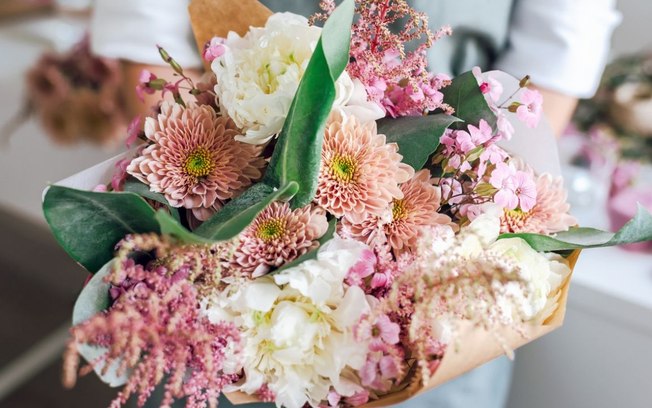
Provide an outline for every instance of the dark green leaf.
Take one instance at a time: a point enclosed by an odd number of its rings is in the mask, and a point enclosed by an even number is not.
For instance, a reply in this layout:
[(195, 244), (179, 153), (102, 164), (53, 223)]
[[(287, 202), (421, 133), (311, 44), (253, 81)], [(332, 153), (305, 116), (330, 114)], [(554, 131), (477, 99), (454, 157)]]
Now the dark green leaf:
[(483, 119), (488, 122), (490, 126), (495, 127), (496, 123), (496, 116), (491, 110), (485, 99), (485, 97), (481, 92), (476, 79), (472, 72), (469, 71), (453, 79), (452, 84), (442, 89), (444, 96), (444, 102), (455, 109), (454, 115), (463, 121), (467, 124), (478, 125), (481, 119)]
[(591, 228), (573, 228), (568, 231), (559, 233), (552, 237), (543, 235), (522, 233), (518, 234), (504, 234), (499, 237), (500, 239), (511, 238), (522, 238), (534, 249), (541, 252), (562, 251), (577, 249), (591, 248), (613, 246), (648, 241), (652, 241), (652, 216), (649, 212), (639, 205), (638, 211), (635, 217), (616, 233), (607, 232)]
[(179, 212), (177, 208), (171, 206), (164, 196), (160, 193), (152, 192), (147, 185), (135, 179), (130, 177), (125, 181), (124, 186), (124, 191), (128, 192), (132, 192), (137, 194), (144, 198), (160, 203), (166, 206), (172, 216), (178, 221), (180, 220)]
[(271, 272), (273, 273), (277, 273), (282, 271), (296, 266), (306, 261), (316, 259), (319, 249), (328, 241), (332, 238), (336, 230), (337, 224), (337, 219), (334, 218), (329, 221), (329, 226), (325, 234), (318, 240), (320, 246), (306, 253), (294, 260)]
[(437, 114), (433, 115), (412, 117), (404, 117), (396, 119), (387, 118), (378, 121), (378, 129), (379, 133), (385, 134), (387, 138), (387, 142), (394, 142), (398, 144), (399, 148), (399, 152), (403, 157), (403, 162), (411, 166), (416, 170), (423, 168), (426, 163), (429, 156), (436, 150), (439, 145), (441, 137), (449, 126), (453, 123), (460, 120), (456, 117), (444, 114)]
[(155, 232), (160, 231), (153, 209), (140, 197), (133, 193), (109, 193), (89, 192), (58, 186), (51, 186), (46, 193), (43, 204), (44, 215), (56, 239), (72, 258), (93, 273), (113, 258), (114, 246), (128, 234)]
[(292, 201), (293, 208), (303, 207), (311, 202), (316, 192), (318, 174), (320, 166), (324, 129), (335, 98), (335, 82), (348, 64), (351, 27), (354, 11), (354, 0), (344, 0), (327, 21), (323, 28), (321, 36), (300, 83), (287, 116), (265, 176), (265, 183), (278, 187), (291, 182), (296, 182), (300, 189)]
[(161, 232), (163, 234), (169, 235), (174, 237), (183, 243), (188, 244), (211, 244), (212, 241), (203, 238), (189, 231), (168, 213), (164, 210), (160, 210), (156, 213), (155, 217), (160, 226)]
[(260, 212), (261, 212), (271, 203), (278, 200), (291, 197), (298, 191), (298, 184), (294, 182), (289, 182), (281, 188), (275, 190), (274, 188), (262, 183), (257, 184), (251, 187), (240, 196), (229, 203), (212, 217), (194, 231), (195, 234), (207, 239), (215, 241), (219, 241), (228, 240), (236, 236), (250, 224)]

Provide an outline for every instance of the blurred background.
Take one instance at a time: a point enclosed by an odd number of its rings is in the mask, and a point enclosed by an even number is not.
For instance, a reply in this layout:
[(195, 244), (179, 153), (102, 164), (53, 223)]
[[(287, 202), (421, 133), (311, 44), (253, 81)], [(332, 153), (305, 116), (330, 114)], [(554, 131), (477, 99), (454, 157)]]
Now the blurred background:
[[(0, 0), (0, 202), (0, 408), (62, 407), (106, 407), (115, 393), (92, 376), (85, 377), (72, 392), (60, 386), (60, 356), (66, 340), (72, 305), (87, 275), (59, 249), (46, 227), (41, 212), (41, 194), (44, 187), (123, 151), (127, 121), (120, 109), (122, 97), (115, 86), (121, 75), (114, 62), (91, 57), (84, 39), (92, 0)], [(565, 327), (518, 351), (509, 408), (589, 408), (617, 407), (650, 408), (652, 395), (652, 256), (649, 245), (628, 248), (584, 252), (574, 273)], [(559, 143), (574, 213), (583, 224), (604, 228), (619, 228), (635, 209), (632, 203), (638, 201), (652, 209), (652, 38), (647, 34), (652, 16), (652, 1), (618, 0), (624, 18), (613, 39), (610, 64), (597, 97), (581, 103), (573, 123)], [(71, 112), (87, 121), (70, 121)]]

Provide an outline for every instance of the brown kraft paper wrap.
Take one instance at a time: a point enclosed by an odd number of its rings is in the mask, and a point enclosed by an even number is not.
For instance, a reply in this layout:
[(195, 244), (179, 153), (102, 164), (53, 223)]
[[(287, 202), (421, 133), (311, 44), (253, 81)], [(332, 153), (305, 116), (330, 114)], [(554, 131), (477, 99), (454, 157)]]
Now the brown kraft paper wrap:
[[(439, 367), (425, 386), (418, 375), (410, 379), (410, 384), (401, 390), (388, 394), (361, 407), (372, 408), (391, 406), (428, 391), (477, 367), (505, 353), (505, 351), (494, 335), (472, 325), (462, 323), (454, 344), (450, 344)], [(256, 0), (192, 0), (189, 7), (190, 18), (198, 47), (201, 52), (208, 41), (215, 36), (226, 37), (229, 31), (233, 31), (242, 36), (252, 27), (263, 27), (272, 12)], [(507, 345), (512, 349), (516, 349), (558, 328), (563, 324), (570, 281), (570, 274), (555, 294), (550, 295), (557, 298), (558, 307), (543, 324), (537, 325), (532, 324), (525, 327), (525, 335), (507, 328), (500, 334)], [(258, 397), (239, 392), (225, 394), (232, 404), (236, 405), (260, 402)], [(578, 249), (572, 253), (568, 259), (572, 271), (580, 253)]]
[[(242, 36), (252, 27), (263, 27), (272, 12), (257, 0), (192, 0), (188, 9), (195, 39), (201, 55), (205, 45), (214, 37), (226, 37), (231, 30)], [(206, 70), (210, 68), (209, 64), (205, 64)]]

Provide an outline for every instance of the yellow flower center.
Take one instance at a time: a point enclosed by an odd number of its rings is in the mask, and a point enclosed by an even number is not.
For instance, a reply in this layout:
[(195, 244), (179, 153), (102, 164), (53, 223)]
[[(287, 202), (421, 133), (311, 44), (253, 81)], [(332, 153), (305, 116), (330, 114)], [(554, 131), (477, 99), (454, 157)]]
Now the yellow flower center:
[(203, 147), (198, 147), (191, 152), (186, 159), (184, 165), (184, 169), (187, 174), (194, 177), (204, 177), (210, 174), (215, 167), (215, 165), (208, 150)]
[(268, 242), (277, 239), (283, 235), (286, 231), (286, 224), (285, 220), (281, 219), (270, 219), (261, 223), (258, 227), (256, 231), (256, 235), (260, 240), (261, 238), (264, 242)]
[(530, 216), (530, 212), (525, 212), (519, 209), (515, 209), (513, 210), (504, 210), (505, 214), (505, 217), (513, 222), (523, 222), (527, 220)]
[(393, 201), (392, 212), (392, 220), (393, 222), (406, 219), (408, 215), (408, 212), (405, 205), (404, 200), (395, 200)]
[(351, 157), (347, 156), (335, 156), (332, 160), (330, 164), (331, 173), (334, 178), (341, 182), (347, 183), (352, 181), (356, 176), (357, 168), (357, 164)]

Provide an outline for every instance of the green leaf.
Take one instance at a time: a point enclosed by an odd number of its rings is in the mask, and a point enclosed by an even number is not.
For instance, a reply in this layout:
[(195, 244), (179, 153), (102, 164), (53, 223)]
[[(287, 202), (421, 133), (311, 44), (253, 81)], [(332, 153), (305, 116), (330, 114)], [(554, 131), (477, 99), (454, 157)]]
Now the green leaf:
[(316, 192), (318, 175), (320, 168), (324, 129), (336, 95), (335, 82), (344, 70), (348, 62), (351, 32), (354, 10), (354, 0), (344, 0), (335, 10), (325, 24), (319, 41), (300, 82), (278, 140), (265, 176), (264, 183), (278, 187), (294, 181), (300, 189), (292, 201), (292, 208), (303, 207), (311, 202)]
[(154, 210), (137, 194), (127, 192), (121, 193), (104, 193), (83, 191), (59, 186), (51, 186), (46, 193), (43, 204), (44, 215), (56, 239), (71, 257), (92, 273), (96, 272), (113, 257), (115, 245), (127, 235), (132, 234), (152, 232), (160, 232)]
[[(110, 293), (109, 295), (110, 284), (104, 281), (111, 272), (113, 261), (109, 261), (93, 276), (83, 289), (74, 305), (72, 322), (73, 320), (73, 325), (77, 325), (89, 319), (95, 315), (109, 308), (111, 304)], [(125, 384), (128, 379), (128, 374), (121, 375), (117, 375), (117, 371), (119, 364), (115, 363), (108, 368), (103, 374), (105, 364), (99, 363), (94, 369), (99, 378), (104, 382), (113, 387), (117, 387)], [(88, 362), (93, 362), (107, 353), (108, 349), (87, 344), (78, 344), (78, 350), (81, 356)]]
[(403, 157), (403, 162), (411, 166), (416, 170), (423, 168), (431, 154), (435, 152), (440, 143), (440, 140), (446, 129), (453, 123), (460, 120), (454, 116), (443, 114), (434, 114), (434, 115), (411, 117), (404, 117), (396, 119), (387, 118), (378, 121), (378, 129), (379, 133), (385, 134), (388, 143), (393, 142), (397, 143), (399, 147), (399, 152)]
[(159, 210), (156, 214), (155, 217), (159, 224), (160, 225), (161, 233), (172, 236), (185, 244), (210, 244), (213, 242), (197, 235), (188, 230), (167, 212), (163, 210)]
[(577, 249), (605, 247), (648, 241), (652, 241), (652, 214), (639, 205), (636, 216), (631, 220), (616, 233), (607, 232), (591, 228), (573, 228), (568, 231), (559, 233), (552, 237), (544, 235), (523, 233), (515, 234), (502, 234), (498, 239), (515, 238), (520, 238), (524, 240), (534, 249), (541, 252), (562, 251)]
[(109, 291), (111, 285), (104, 280), (112, 271), (113, 259), (100, 268), (100, 269), (87, 283), (78, 297), (74, 305), (72, 321), (73, 325), (77, 325), (89, 319), (95, 315), (109, 308), (111, 301)]
[(177, 208), (171, 206), (167, 200), (162, 194), (151, 191), (149, 187), (145, 184), (139, 181), (134, 178), (130, 177), (125, 181), (124, 186), (124, 191), (128, 192), (132, 192), (142, 197), (150, 200), (155, 201), (164, 205), (168, 208), (171, 215), (178, 221), (180, 221), (180, 217), (179, 212)]
[(472, 72), (469, 71), (454, 78), (450, 85), (442, 89), (444, 96), (444, 102), (455, 109), (454, 115), (463, 121), (467, 124), (478, 125), (482, 119), (488, 122), (490, 126), (495, 127), (496, 123), (496, 116), (490, 108), (481, 92), (476, 79)]
[(261, 212), (272, 202), (294, 196), (299, 188), (297, 182), (289, 182), (282, 187), (276, 190), (272, 187), (263, 183), (257, 184), (251, 187), (240, 196), (230, 202), (212, 217), (195, 230), (194, 234), (207, 239), (215, 241), (219, 241), (228, 240), (236, 236), (250, 224), (260, 212)]
[(307, 252), (296, 259), (290, 262), (271, 272), (272, 274), (277, 273), (282, 271), (296, 266), (306, 261), (310, 260), (317, 259), (318, 251), (327, 241), (331, 240), (336, 230), (337, 224), (337, 220), (338, 219), (334, 218), (329, 221), (329, 226), (325, 234), (318, 240), (319, 246), (311, 251)]

